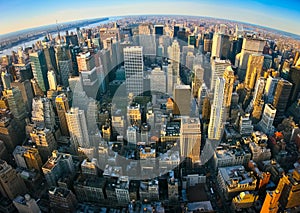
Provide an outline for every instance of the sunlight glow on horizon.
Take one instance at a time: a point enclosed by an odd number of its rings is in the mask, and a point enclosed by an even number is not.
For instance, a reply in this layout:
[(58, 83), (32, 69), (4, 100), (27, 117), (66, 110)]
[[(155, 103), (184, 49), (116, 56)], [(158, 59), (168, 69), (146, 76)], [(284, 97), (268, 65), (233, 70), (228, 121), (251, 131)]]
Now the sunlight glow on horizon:
[[(73, 21), (85, 19), (117, 16), (136, 15), (151, 15), (156, 14), (165, 15), (179, 15), (202, 16), (226, 19), (264, 26), (289, 32), (300, 35), (300, 29), (297, 28), (298, 22), (294, 17), (296, 15), (291, 12), (289, 17), (287, 14), (287, 9), (282, 9), (279, 15), (276, 11), (264, 12), (266, 6), (262, 5), (259, 3), (251, 3), (251, 7), (245, 3), (247, 6), (227, 4), (214, 4), (209, 1), (202, 1), (198, 2), (190, 1), (172, 1), (174, 2), (164, 1), (160, 2), (154, 1), (153, 3), (147, 2), (127, 3), (123, 2), (118, 4), (112, 5), (112, 3), (101, 4), (99, 1), (92, 1), (95, 5), (87, 4), (74, 4), (69, 7), (58, 7), (51, 8), (47, 11), (42, 11), (40, 10), (34, 13), (29, 13), (21, 18), (14, 14), (15, 17), (9, 17), (8, 15), (4, 15), (1, 21), (0, 35), (30, 28), (46, 25), (55, 24), (56, 20), (61, 23), (64, 22)], [(82, 9), (84, 5), (88, 5), (83, 9)]]

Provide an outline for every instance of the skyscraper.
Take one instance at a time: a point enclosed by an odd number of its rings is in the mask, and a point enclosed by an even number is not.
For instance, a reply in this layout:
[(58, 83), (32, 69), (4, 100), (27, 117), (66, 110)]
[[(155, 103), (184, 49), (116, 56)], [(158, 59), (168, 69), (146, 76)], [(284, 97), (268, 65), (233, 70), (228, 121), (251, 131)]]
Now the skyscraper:
[(276, 108), (275, 108), (270, 104), (266, 104), (264, 110), (261, 121), (258, 124), (262, 131), (265, 133), (269, 135), (274, 133), (274, 130), (273, 123), (276, 113)]
[(192, 163), (199, 163), (200, 161), (200, 156), (201, 136), (201, 126), (199, 118), (182, 117), (181, 119), (180, 136), (180, 151), (181, 157), (186, 158), (190, 158), (192, 161)]
[(265, 44), (265, 40), (258, 38), (254, 35), (252, 36), (248, 36), (244, 38), (242, 48), (240, 55), (240, 57), (238, 63), (238, 75), (240, 80), (242, 80), (245, 78), (248, 61), (249, 55), (254, 54), (261, 54), (263, 51)]
[(44, 53), (42, 50), (38, 50), (40, 51), (34, 52), (29, 54), (32, 68), (33, 75), (43, 92), (46, 92), (49, 88), (47, 77), (47, 72), (48, 70)]
[(66, 47), (62, 46), (57, 46), (56, 49), (56, 56), (57, 66), (59, 71), (58, 74), (60, 74), (56, 76), (57, 79), (60, 84), (66, 87), (69, 86), (68, 78), (73, 72), (72, 61), (67, 52), (67, 51)]
[(1, 77), (1, 78), (4, 89), (10, 89), (11, 87), (11, 83), (13, 79), (11, 75), (11, 74), (6, 71), (4, 73), (2, 70)]
[(212, 72), (210, 88), (212, 92), (215, 88), (215, 83), (218, 77), (223, 77), (224, 72), (227, 67), (230, 66), (231, 66), (231, 64), (229, 60), (220, 60), (218, 57), (211, 62), (211, 72)]
[(46, 162), (49, 156), (51, 156), (52, 151), (56, 149), (57, 148), (57, 144), (54, 137), (53, 133), (48, 129), (34, 128), (30, 135), (31, 140), (34, 142), (38, 150), (42, 160), (42, 162)]
[[(293, 85), (293, 86), (290, 97), (289, 102), (289, 104), (291, 104), (297, 101), (300, 97), (300, 64), (298, 66), (295, 66), (291, 67), (289, 74), (289, 80)], [(300, 60), (299, 59), (299, 64), (300, 62)]]
[(135, 47), (128, 47), (124, 48), (124, 61), (126, 80), (126, 86), (127, 94), (132, 93), (136, 96), (141, 96), (143, 92), (144, 88), (143, 87), (143, 72), (144, 68), (143, 59), (143, 47), (133, 46)]
[(230, 44), (229, 37), (230, 36), (219, 33), (215, 33), (213, 37), (212, 47), (211, 56), (212, 58), (217, 57), (215, 58), (225, 59), (229, 59), (230, 48)]
[[(173, 84), (178, 83), (180, 83), (180, 75), (179, 71), (180, 65), (180, 48), (179, 44), (177, 40), (174, 40), (171, 46), (168, 47), (168, 57), (171, 61), (171, 71), (167, 74), (171, 74), (172, 71), (173, 83)], [(169, 76), (168, 77), (169, 79)]]
[(201, 65), (196, 64), (193, 68), (194, 72), (194, 78), (192, 84), (192, 86), (193, 96), (196, 97), (198, 96), (198, 92), (201, 86), (204, 81), (203, 80), (204, 74), (204, 70)]
[(72, 107), (66, 114), (66, 118), (70, 135), (71, 137), (74, 141), (76, 146), (79, 146), (84, 148), (88, 148), (90, 147), (88, 131), (87, 126), (87, 124), (84, 111), (79, 109), (78, 107), (74, 108)]
[(227, 112), (228, 115), (230, 109), (231, 103), (231, 99), (233, 90), (234, 78), (234, 71), (233, 71), (231, 66), (228, 66), (225, 70), (223, 77), (225, 81), (224, 96), (224, 105)]
[(154, 68), (151, 73), (150, 78), (150, 83), (151, 93), (155, 93), (154, 94), (158, 92), (163, 93), (163, 94), (166, 93), (166, 75), (163, 70), (162, 70), (159, 68)]
[(25, 105), (23, 101), (22, 95), (19, 89), (17, 88), (11, 88), (13, 89), (4, 90), (3, 93), (3, 97), (4, 95), (7, 99), (9, 108), (12, 113), (16, 119), (20, 124), (23, 122), (27, 115), (26, 109)]
[(32, 106), (32, 122), (39, 128), (46, 128), (52, 130), (50, 131), (54, 130), (55, 122), (55, 115), (51, 101), (47, 98), (36, 97), (33, 99)]
[(289, 81), (282, 79), (281, 78), (278, 82), (276, 89), (274, 98), (273, 105), (276, 109), (275, 123), (277, 123), (281, 121), (284, 117), (285, 112), (287, 105), (290, 93), (293, 85)]
[(17, 196), (26, 192), (26, 187), (22, 179), (15, 169), (14, 169), (6, 162), (2, 160), (0, 160), (0, 191), (2, 195), (2, 196), (6, 197), (10, 199), (14, 199)]
[(264, 96), (265, 94), (265, 102), (268, 103), (273, 103), (274, 98), (277, 85), (277, 84), (279, 80), (279, 78), (274, 78), (276, 77), (269, 76), (267, 79), (265, 87)]
[(56, 90), (57, 86), (57, 82), (55, 72), (53, 70), (49, 70), (47, 74), (49, 85), (49, 89), (52, 90)]
[(22, 95), (23, 101), (25, 105), (27, 113), (28, 111), (29, 113), (32, 109), (32, 100), (34, 96), (32, 86), (30, 81), (26, 79), (27, 80), (22, 81), (18, 80), (11, 83), (11, 86), (19, 89)]
[(213, 103), (211, 109), (210, 120), (208, 128), (208, 138), (217, 140), (221, 139), (222, 135), (223, 126), (225, 119), (225, 115), (224, 110), (225, 112), (224, 101), (224, 96), (225, 80), (222, 76), (222, 78), (217, 78), (214, 92), (214, 96)]
[(191, 89), (189, 85), (175, 85), (174, 92), (173, 91), (174, 97), (174, 105), (173, 114), (178, 115), (185, 116), (189, 116), (191, 112), (191, 99), (190, 101), (191, 95)]
[(69, 110), (69, 105), (67, 97), (65, 94), (61, 94), (57, 96), (55, 100), (56, 108), (59, 120), (60, 126), (61, 131), (62, 135), (67, 136), (69, 135), (68, 127), (66, 117), (66, 112), (70, 111)]
[(262, 74), (262, 70), (264, 58), (264, 56), (260, 54), (252, 54), (250, 55), (249, 55), (247, 68), (245, 80), (245, 87), (250, 90), (253, 90), (255, 86), (256, 81), (260, 78)]

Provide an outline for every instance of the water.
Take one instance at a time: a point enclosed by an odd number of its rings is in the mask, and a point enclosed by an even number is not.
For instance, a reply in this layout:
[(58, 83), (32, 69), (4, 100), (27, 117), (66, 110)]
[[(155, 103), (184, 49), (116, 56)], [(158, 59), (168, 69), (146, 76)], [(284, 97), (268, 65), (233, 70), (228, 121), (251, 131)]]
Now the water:
[[(19, 47), (22, 47), (24, 50), (26, 47), (30, 47), (38, 41), (39, 41), (43, 40), (45, 36), (42, 36), (37, 39), (31, 40), (32, 41), (27, 41), (12, 47), (7, 49), (2, 50), (0, 54), (0, 58), (1, 57), (4, 55), (11, 55), (12, 51), (18, 52), (17, 51)], [(112, 17), (107, 20), (91, 24), (87, 25), (86, 25), (80, 28), (91, 28), (99, 26), (101, 24), (106, 24), (112, 22), (113, 22), (119, 19), (120, 18), (114, 17)], [(76, 28), (72, 28), (68, 30), (69, 33), (74, 32), (72, 33), (76, 33)], [(52, 37), (55, 37), (59, 34), (57, 33), (52, 33)], [(63, 31), (59, 33), (63, 36), (65, 35), (65, 31)]]

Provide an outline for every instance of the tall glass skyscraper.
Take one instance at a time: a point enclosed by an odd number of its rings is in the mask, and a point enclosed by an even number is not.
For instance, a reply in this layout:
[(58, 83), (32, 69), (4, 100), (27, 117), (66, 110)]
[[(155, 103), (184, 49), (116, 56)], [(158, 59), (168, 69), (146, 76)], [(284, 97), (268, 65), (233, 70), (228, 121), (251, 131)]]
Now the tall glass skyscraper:
[(142, 95), (143, 91), (143, 47), (136, 46), (134, 47), (128, 47), (124, 48), (124, 61), (126, 80), (126, 86), (127, 94), (132, 93), (136, 96), (138, 96)]

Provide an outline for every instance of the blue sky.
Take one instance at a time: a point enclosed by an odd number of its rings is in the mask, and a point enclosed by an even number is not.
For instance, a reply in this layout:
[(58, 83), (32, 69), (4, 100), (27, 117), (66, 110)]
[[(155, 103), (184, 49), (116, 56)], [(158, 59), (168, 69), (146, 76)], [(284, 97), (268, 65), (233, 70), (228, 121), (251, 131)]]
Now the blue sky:
[(134, 15), (145, 14), (175, 14), (190, 15), (207, 16), (235, 20), (269, 27), (282, 30), (300, 35), (300, 26), (299, 22), (300, 16), (300, 0), (283, 1), (272, 0), (249, 0), (245, 1), (241, 0), (156, 0), (82, 0), (79, 1), (75, 0), (47, 0), (49, 1), (17, 0), (10, 1), (4, 0), (0, 0), (1, 15), (0, 24), (0, 34), (3, 34), (32, 27), (50, 24), (54, 24), (58, 19), (58, 22), (62, 22), (88, 18), (92, 18), (112, 16)]

